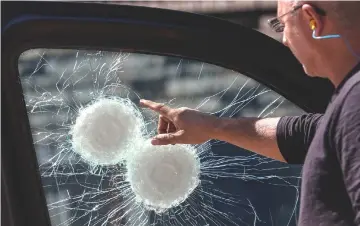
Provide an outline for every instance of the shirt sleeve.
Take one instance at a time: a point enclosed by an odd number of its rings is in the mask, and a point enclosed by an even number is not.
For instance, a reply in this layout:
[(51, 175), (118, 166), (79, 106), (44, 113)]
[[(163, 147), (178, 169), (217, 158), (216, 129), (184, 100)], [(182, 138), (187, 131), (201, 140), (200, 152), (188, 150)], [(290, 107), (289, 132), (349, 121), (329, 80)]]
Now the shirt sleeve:
[(281, 117), (277, 127), (276, 133), (278, 146), (280, 151), (287, 163), (292, 164), (303, 164), (304, 162), (307, 151), (314, 136), (317, 127), (323, 115), (323, 114), (311, 114), (305, 114), (298, 116), (287, 116)]
[(360, 83), (357, 83), (348, 94), (345, 98), (342, 109), (339, 114), (338, 121), (335, 126), (334, 147), (336, 151), (339, 161), (343, 176), (344, 183), (353, 208), (355, 217), (354, 222), (356, 225), (360, 225), (360, 98)]

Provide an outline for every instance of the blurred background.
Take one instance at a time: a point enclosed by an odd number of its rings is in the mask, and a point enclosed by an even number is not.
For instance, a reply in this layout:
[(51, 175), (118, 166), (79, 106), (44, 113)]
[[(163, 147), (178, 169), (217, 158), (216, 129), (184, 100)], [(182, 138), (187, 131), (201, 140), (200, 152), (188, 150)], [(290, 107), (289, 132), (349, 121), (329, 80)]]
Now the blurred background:
[[(186, 106), (225, 117), (253, 117), (295, 115), (303, 113), (303, 111), (265, 86), (245, 76), (231, 70), (202, 62), (182, 58), (122, 52), (118, 53), (98, 51), (53, 49), (35, 49), (24, 52), (19, 59), (19, 69), (39, 163), (42, 167), (43, 181), (53, 225), (102, 225), (91, 219), (95, 215), (101, 215), (92, 210), (94, 206), (84, 206), (70, 199), (84, 193), (92, 186), (99, 187), (103, 180), (102, 176), (84, 174), (84, 163), (68, 154), (62, 155), (61, 151), (69, 147), (67, 132), (75, 120), (80, 106), (85, 106), (100, 94), (127, 97), (137, 103), (140, 97), (167, 103), (174, 107)], [(261, 220), (255, 225), (296, 225), (296, 215), (292, 215), (297, 204), (298, 191), (293, 187), (298, 185), (301, 166), (291, 166), (271, 160), (258, 167), (258, 159), (248, 163), (249, 174), (261, 176), (274, 176), (274, 180), (269, 180), (265, 183), (257, 180), (244, 181), (233, 178), (223, 179), (211, 179), (216, 188), (250, 200)], [(270, 31), (266, 24), (267, 19), (276, 15), (276, 1), (107, 1), (106, 4), (122, 4), (171, 9), (209, 15), (228, 20), (259, 31), (277, 41), (281, 41), (281, 36)], [(254, 216), (248, 213), (251, 209), (217, 203), (215, 208), (225, 213), (231, 213), (242, 218), (238, 225), (253, 225)], [(212, 146), (211, 150), (215, 153), (228, 156), (249, 156), (249, 151), (225, 143), (220, 145)], [(156, 115), (144, 110), (143, 114), (148, 122), (148, 131), (153, 131), (156, 126)], [(276, 177), (287, 177), (287, 183), (280, 182)], [(74, 172), (81, 172), (81, 176), (70, 179)], [(113, 206), (108, 206), (101, 211), (105, 214)], [(53, 205), (62, 199), (64, 204)], [(172, 225), (159, 223), (155, 225)], [(72, 167), (66, 168), (70, 162)], [(281, 185), (275, 187), (272, 183)], [(186, 221), (183, 225), (190, 225)], [(114, 87), (113, 84), (122, 84)], [(101, 184), (105, 187), (111, 185)], [(196, 225), (202, 225), (199, 221)]]
[(121, 4), (151, 7), (160, 8), (183, 11), (200, 14), (208, 15), (231, 21), (256, 30), (273, 38), (279, 41), (281, 40), (281, 33), (274, 33), (269, 28), (266, 21), (270, 18), (276, 16), (277, 6), (277, 1), (270, 0), (264, 1), (256, 1), (240, 0), (234, 1), (218, 0), (214, 1), (208, 0), (202, 0), (198, 1), (108, 1), (109, 4)]

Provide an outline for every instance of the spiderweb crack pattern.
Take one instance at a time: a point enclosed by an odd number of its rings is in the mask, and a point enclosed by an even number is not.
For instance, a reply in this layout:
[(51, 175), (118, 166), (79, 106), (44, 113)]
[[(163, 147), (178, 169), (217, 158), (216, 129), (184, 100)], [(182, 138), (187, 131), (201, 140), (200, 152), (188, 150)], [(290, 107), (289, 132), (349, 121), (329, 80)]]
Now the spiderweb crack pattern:
[[(99, 51), (38, 49), (25, 52), (20, 58), (19, 70), (36, 150), (40, 167), (43, 186), (49, 197), (58, 198), (47, 198), (50, 216), (54, 225), (127, 225), (132, 226), (179, 225), (289, 225), (295, 215), (298, 202), (298, 170), (264, 157), (244, 151), (236, 150), (224, 142), (212, 140), (199, 145), (189, 146), (161, 147), (156, 150), (145, 141), (156, 133), (157, 116), (146, 109), (138, 109), (135, 103), (142, 97), (147, 97), (158, 89), (169, 94), (157, 98), (173, 107), (184, 106), (184, 99), (195, 106), (188, 106), (221, 117), (234, 117), (248, 115), (266, 117), (280, 110), (285, 100), (267, 88), (235, 72), (195, 61), (180, 59), (173, 66), (165, 67), (167, 58), (161, 56)], [(115, 127), (109, 130), (107, 136), (95, 134), (108, 149), (110, 154), (97, 155), (98, 148), (88, 141), (87, 145), (92, 155), (84, 156), (84, 139), (78, 136), (76, 129), (86, 125), (78, 124), (84, 110), (102, 100), (111, 101), (107, 104), (125, 103), (136, 117), (131, 119), (130, 114), (125, 114), (121, 118), (129, 116), (128, 122), (133, 120), (132, 127), (124, 130)], [(269, 209), (270, 218), (262, 217), (264, 211), (259, 212), (260, 206), (253, 201), (255, 197), (250, 197), (249, 189), (243, 189), (250, 184), (262, 184), (268, 189), (287, 189), (292, 191), (291, 199), (280, 203), (283, 219), (274, 219), (275, 210)], [(203, 97), (181, 98), (193, 84)], [(112, 143), (115, 134), (128, 134), (122, 131), (129, 131), (129, 140), (124, 135), (122, 141)], [(108, 127), (113, 126), (100, 121), (97, 125), (96, 117), (89, 120), (95, 123), (93, 128)], [(154, 64), (163, 66), (163, 72), (145, 67)], [(257, 112), (248, 107), (257, 102), (263, 107)], [(148, 180), (145, 184), (159, 182), (147, 190), (141, 183)], [(170, 75), (164, 81), (159, 79), (160, 72)], [(145, 85), (130, 79), (138, 78), (140, 82), (146, 74)], [(176, 178), (176, 174), (182, 170), (183, 180)], [(237, 187), (221, 186), (228, 183), (237, 183)], [(171, 149), (180, 149), (176, 155), (172, 156)], [(226, 79), (220, 80), (218, 73), (222, 73)], [(25, 65), (30, 62), (34, 62), (30, 68)], [(89, 135), (93, 135), (96, 130), (92, 129)], [(58, 216), (66, 216), (61, 221)], [(106, 118), (112, 117), (109, 111)], [(114, 152), (119, 149), (126, 152)], [(175, 195), (182, 193), (182, 198)], [(136, 134), (142, 134), (137, 139)], [(146, 173), (146, 169), (153, 169)]]

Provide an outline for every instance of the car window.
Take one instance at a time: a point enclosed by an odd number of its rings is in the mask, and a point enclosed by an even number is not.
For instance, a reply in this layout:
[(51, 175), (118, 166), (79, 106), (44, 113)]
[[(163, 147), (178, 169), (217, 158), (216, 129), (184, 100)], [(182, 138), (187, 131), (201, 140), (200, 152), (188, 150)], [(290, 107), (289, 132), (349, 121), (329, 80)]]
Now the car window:
[(298, 205), (299, 183), (301, 166), (293, 166), (272, 160), (222, 141), (212, 140), (199, 145), (172, 145), (157, 149), (148, 144), (148, 138), (156, 134), (158, 115), (139, 106), (139, 100), (143, 98), (166, 104), (172, 107), (188, 107), (220, 117), (271, 117), (287, 115), (298, 115), (304, 113), (301, 109), (264, 85), (238, 72), (209, 63), (178, 57), (120, 51), (116, 52), (67, 49), (31, 49), (21, 54), (18, 67), (34, 143), (52, 225), (243, 225), (295, 225), (296, 209)]

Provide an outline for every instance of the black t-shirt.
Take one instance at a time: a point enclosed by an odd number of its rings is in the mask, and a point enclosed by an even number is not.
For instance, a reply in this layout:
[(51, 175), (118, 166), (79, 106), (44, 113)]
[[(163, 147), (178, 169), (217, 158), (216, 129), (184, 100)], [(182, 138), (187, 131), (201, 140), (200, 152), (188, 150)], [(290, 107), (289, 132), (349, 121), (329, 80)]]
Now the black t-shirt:
[(304, 226), (343, 226), (360, 225), (360, 62), (346, 77), (336, 89), (325, 113), (326, 114), (307, 114), (294, 117), (290, 116), (282, 117), (279, 122), (277, 130), (277, 140), (279, 148), (286, 161), (291, 164), (303, 164), (300, 205), (299, 225)]

